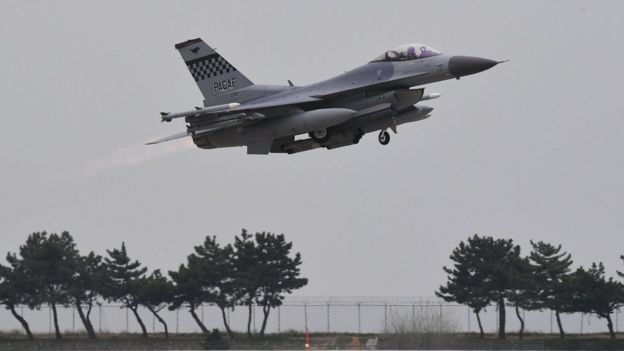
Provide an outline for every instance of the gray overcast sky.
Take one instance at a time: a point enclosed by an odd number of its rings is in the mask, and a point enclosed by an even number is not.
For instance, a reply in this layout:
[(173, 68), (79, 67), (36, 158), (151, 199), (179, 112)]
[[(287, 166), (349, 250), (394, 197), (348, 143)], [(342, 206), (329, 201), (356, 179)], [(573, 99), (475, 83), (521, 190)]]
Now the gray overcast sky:
[[(208, 233), (227, 243), (241, 230), (284, 232), (303, 256), (303, 272), (311, 281), (298, 295), (430, 295), (446, 279), (441, 269), (457, 242), (475, 233), (512, 238), (526, 250), (530, 239), (562, 243), (580, 265), (602, 259), (611, 273), (624, 267), (618, 256), (624, 253), (624, 157), (623, 59), (624, 2), (572, 1), (343, 2), (339, 1), (159, 2), (30, 2), (5, 0), (0, 3), (0, 98), (4, 121), (0, 127), (0, 252), (15, 251), (31, 231), (71, 231), (82, 251), (94, 250), (101, 254), (125, 241), (131, 254), (152, 268), (174, 269)], [(200, 36), (256, 83), (285, 84), (288, 78), (300, 86), (324, 79), (363, 64), (386, 49), (408, 42), (424, 42), (446, 53), (512, 60), (478, 75), (431, 85), (426, 90), (444, 95), (429, 104), (435, 108), (431, 119), (401, 127), (387, 147), (379, 145), (374, 134), (367, 135), (359, 145), (331, 151), (320, 150), (294, 155), (247, 156), (243, 148), (202, 151), (183, 142), (147, 147), (143, 142), (183, 130), (183, 123), (160, 124), (158, 111), (182, 111), (201, 103), (201, 96), (174, 47), (174, 43)]]

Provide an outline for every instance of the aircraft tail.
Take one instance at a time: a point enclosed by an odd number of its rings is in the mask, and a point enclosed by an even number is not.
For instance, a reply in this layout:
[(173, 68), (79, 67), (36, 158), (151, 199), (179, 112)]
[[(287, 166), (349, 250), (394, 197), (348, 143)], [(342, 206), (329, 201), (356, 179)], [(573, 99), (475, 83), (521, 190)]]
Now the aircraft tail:
[(253, 83), (212, 48), (205, 43), (202, 39), (197, 38), (176, 44), (175, 47), (180, 53), (197, 85), (204, 97), (206, 106), (235, 102), (237, 95), (232, 93), (242, 88), (253, 85)]

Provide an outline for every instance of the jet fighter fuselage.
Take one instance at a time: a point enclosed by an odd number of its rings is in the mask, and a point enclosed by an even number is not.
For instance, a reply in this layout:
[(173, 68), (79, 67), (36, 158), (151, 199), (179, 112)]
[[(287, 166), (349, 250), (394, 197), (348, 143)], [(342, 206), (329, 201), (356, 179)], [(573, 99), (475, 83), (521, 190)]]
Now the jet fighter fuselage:
[[(162, 121), (170, 121), (176, 118), (184, 118), (187, 123), (187, 131), (148, 144), (153, 144), (190, 135), (197, 146), (204, 149), (239, 146), (246, 146), (248, 154), (295, 153), (321, 147), (331, 149), (358, 143), (363, 135), (370, 132), (379, 131), (379, 143), (386, 145), (391, 137), (386, 129), (396, 131), (398, 125), (428, 118), (433, 109), (418, 102), (439, 97), (437, 93), (425, 95), (424, 88), (414, 88), (439, 81), (474, 74), (492, 67), (500, 62), (477, 57), (445, 55), (434, 49), (422, 44), (409, 44), (385, 52), (370, 62), (338, 76), (316, 83), (304, 86), (294, 86), (291, 82), (288, 86), (256, 85), (199, 38), (175, 44), (204, 97), (204, 107), (180, 113), (161, 113)], [(310, 138), (294, 138), (302, 134)]]

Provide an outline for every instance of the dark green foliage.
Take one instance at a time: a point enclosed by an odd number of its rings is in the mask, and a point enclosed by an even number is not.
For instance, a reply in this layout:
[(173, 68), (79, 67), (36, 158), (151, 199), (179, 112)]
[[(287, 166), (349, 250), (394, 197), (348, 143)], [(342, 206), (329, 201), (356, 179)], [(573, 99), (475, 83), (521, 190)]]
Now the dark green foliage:
[(209, 336), (208, 334), (202, 343), (202, 346), (207, 350), (225, 350), (229, 349), (229, 345), (227, 341), (222, 336), (218, 329), (213, 329)]
[(477, 269), (479, 258), (475, 256), (476, 251), (469, 247), (462, 241), (457, 248), (454, 249), (450, 257), (454, 264), (453, 269), (445, 267), (442, 268), (448, 275), (448, 280), (446, 286), (442, 286), (434, 294), (448, 302), (455, 302), (469, 306), (476, 315), (481, 337), (485, 337), (480, 317), (480, 312), (486, 308), (490, 302), (490, 297), (489, 293), (482, 285), (482, 279)]
[(19, 266), (10, 266), (8, 267), (0, 265), (0, 304), (4, 305), (20, 323), (24, 329), (29, 339), (34, 339), (33, 335), (26, 320), (21, 315), (17, 313), (16, 309), (18, 305), (22, 305), (29, 304), (31, 298), (35, 292), (35, 287), (32, 280), (29, 279), (24, 273)]
[(222, 248), (216, 241), (215, 237), (206, 236), (203, 245), (195, 246), (194, 253), (188, 256), (186, 265), (181, 265), (178, 270), (169, 272), (175, 284), (174, 293), (170, 310), (186, 304), (193, 318), (203, 332), (209, 334), (208, 330), (195, 312), (204, 303), (214, 303), (220, 308), (224, 324), (229, 334), (233, 336), (224, 311), (228, 308), (233, 308), (236, 303), (233, 288), (232, 246), (228, 245)]
[[(77, 262), (74, 276), (68, 287), (68, 293), (70, 301), (75, 307), (88, 335), (92, 339), (96, 338), (95, 331), (90, 319), (93, 306), (99, 295), (100, 288), (105, 281), (106, 275), (105, 268), (102, 264), (102, 257), (91, 252), (86, 256), (76, 256)], [(86, 307), (86, 310), (82, 309)]]
[(170, 310), (185, 305), (202, 331), (207, 334), (209, 331), (198, 317), (195, 310), (205, 303), (215, 303), (220, 309), (225, 327), (230, 337), (234, 337), (227, 320), (226, 310), (240, 304), (246, 305), (249, 311), (247, 331), (251, 336), (251, 312), (254, 304), (262, 305), (264, 318), (260, 334), (264, 334), (270, 309), (281, 305), (284, 294), (307, 284), (307, 279), (299, 277), (300, 272), (301, 258), (299, 252), (293, 258), (289, 257), (293, 243), (287, 243), (283, 235), (277, 235), (269, 233), (259, 233), (253, 236), (243, 230), (241, 236), (235, 238), (234, 246), (228, 245), (221, 247), (216, 241), (215, 237), (207, 236), (203, 244), (194, 248), (194, 253), (188, 256), (187, 263), (180, 266), (178, 270), (169, 272), (175, 286)]
[(481, 237), (476, 234), (472, 237), (468, 238), (467, 243), (461, 242), (458, 247), (453, 250), (450, 259), (455, 262), (452, 269), (444, 267), (445, 272), (449, 275), (447, 286), (442, 286), (436, 294), (446, 300), (467, 304), (477, 313), (491, 302), (497, 303), (499, 313), (499, 338), (505, 338), (505, 299), (514, 294), (516, 287), (517, 274), (520, 258), (520, 246), (514, 245), (512, 239), (495, 239), (491, 237)]
[(163, 326), (166, 338), (169, 338), (168, 327), (164, 319), (159, 315), (159, 311), (166, 307), (168, 303), (172, 300), (174, 289), (173, 284), (166, 277), (161, 274), (160, 270), (155, 270), (152, 274), (139, 280), (139, 285), (137, 293), (137, 299), (139, 303), (147, 308)]
[(582, 267), (578, 268), (572, 276), (570, 286), (572, 294), (571, 305), (571, 309), (579, 312), (596, 314), (600, 318), (606, 319), (611, 338), (614, 339), (615, 337), (611, 315), (615, 310), (624, 305), (624, 286), (619, 282), (613, 280), (613, 278), (606, 279), (604, 267), (602, 263), (597, 264), (593, 262), (592, 267), (586, 270)]
[(235, 236), (234, 248), (235, 252), (234, 257), (235, 283), (236, 297), (243, 305), (247, 306), (248, 310), (247, 335), (251, 336), (252, 307), (255, 299), (258, 295), (259, 281), (261, 272), (258, 270), (257, 263), (258, 259), (256, 246), (250, 234), (244, 229), (243, 229), (240, 237)]
[[(496, 240), (475, 235), (466, 243), (462, 242), (452, 253), (451, 258), (455, 263), (453, 269), (443, 267), (448, 276), (447, 286), (441, 286), (436, 295), (447, 301), (454, 301), (470, 306), (476, 314), (491, 302), (497, 302), (499, 310), (499, 338), (504, 337), (504, 305), (505, 299), (516, 308), (516, 312), (521, 322), (521, 337), (525, 323), (521, 317), (520, 309), (536, 310), (549, 309), (555, 311), (562, 339), (564, 335), (559, 314), (579, 312), (595, 314), (601, 318), (606, 319), (611, 338), (615, 338), (611, 314), (618, 308), (624, 305), (624, 285), (610, 278), (606, 279), (603, 264), (593, 264), (589, 269), (580, 268), (570, 274), (571, 255), (561, 251), (561, 247), (542, 242), (531, 242), (533, 250), (527, 259), (520, 258), (520, 249), (510, 240)], [(619, 276), (624, 278), (624, 273), (618, 272)]]
[(268, 317), (271, 309), (282, 305), (284, 295), (292, 292), (293, 290), (301, 288), (308, 284), (308, 279), (300, 277), (301, 254), (297, 252), (291, 258), (292, 242), (286, 242), (284, 235), (262, 232), (255, 235), (258, 253), (257, 257), (258, 259), (257, 265), (260, 271), (259, 289), (259, 293), (256, 298), (256, 303), (262, 307), (264, 316), (262, 326), (260, 331), (260, 335), (264, 335), (266, 328)]
[(534, 272), (535, 286), (531, 290), (533, 294), (530, 309), (536, 310), (549, 309), (555, 312), (557, 323), (561, 338), (566, 337), (561, 322), (560, 313), (573, 312), (573, 308), (569, 305), (570, 299), (569, 279), (570, 277), (570, 267), (573, 263), (570, 254), (561, 251), (561, 245), (555, 246), (548, 243), (531, 241), (532, 249), (529, 257), (534, 267)]
[(195, 264), (189, 264), (187, 265), (181, 264), (177, 271), (169, 271), (169, 274), (174, 283), (174, 288), (169, 309), (174, 310), (183, 306), (187, 306), (191, 315), (202, 331), (205, 335), (209, 332), (201, 320), (196, 313), (196, 309), (202, 305), (207, 299), (207, 294), (202, 289), (203, 282), (201, 268)]
[(229, 325), (226, 314), (226, 309), (233, 309), (237, 302), (235, 292), (235, 283), (233, 259), (233, 250), (232, 246), (228, 244), (222, 248), (216, 241), (215, 237), (206, 236), (203, 245), (193, 247), (195, 252), (188, 257), (188, 263), (189, 267), (196, 267), (201, 273), (201, 283), (202, 289), (205, 293), (204, 298), (204, 302), (216, 304), (220, 309), (224, 325), (230, 337), (234, 336)]
[(506, 295), (507, 300), (514, 308), (518, 319), (520, 323), (519, 339), (523, 339), (525, 323), (520, 310), (531, 310), (534, 308), (536, 296), (535, 292), (537, 287), (535, 279), (535, 267), (532, 266), (528, 258), (522, 258), (518, 257), (509, 268), (511, 268), (509, 274), (511, 278), (510, 281), (511, 282)]
[[(98, 295), (96, 287), (102, 278), (101, 257), (92, 252), (86, 256), (80, 256), (72, 237), (68, 232), (64, 232), (60, 235), (42, 232), (31, 234), (24, 245), (20, 247), (19, 256), (15, 254), (8, 254), (7, 259), (12, 268), (4, 268), (5, 273), (10, 274), (11, 288), (21, 293), (17, 302), (35, 308), (43, 304), (48, 304), (53, 313), (56, 337), (61, 338), (57, 315), (57, 306), (75, 306), (90, 338), (95, 338), (95, 333), (89, 318), (93, 304)], [(30, 333), (23, 319), (18, 318), (26, 331)], [(87, 310), (82, 310), (85, 305)]]
[(34, 289), (28, 303), (29, 307), (37, 307), (43, 304), (49, 304), (53, 314), (56, 338), (61, 339), (62, 337), (58, 323), (57, 306), (67, 306), (72, 302), (69, 292), (77, 268), (79, 255), (72, 237), (68, 232), (64, 232), (60, 235), (54, 233), (49, 235), (45, 232), (35, 232), (28, 237), (25, 244), (20, 247), (19, 255), (9, 254), (6, 259), (12, 267), (16, 268), (32, 281)]
[(131, 310), (142, 330), (143, 337), (147, 336), (146, 327), (138, 312), (139, 306), (145, 306), (163, 326), (168, 338), (168, 326), (158, 313), (168, 305), (171, 310), (184, 306), (188, 307), (193, 317), (204, 333), (210, 333), (198, 317), (196, 311), (204, 303), (217, 305), (220, 309), (225, 327), (231, 338), (235, 337), (229, 326), (226, 311), (238, 305), (246, 305), (250, 310), (247, 331), (250, 336), (251, 312), (254, 305), (262, 306), (263, 320), (260, 335), (264, 335), (270, 310), (281, 305), (285, 295), (307, 284), (308, 279), (300, 277), (301, 257), (299, 253), (291, 254), (292, 243), (286, 241), (283, 234), (259, 233), (251, 236), (244, 229), (240, 237), (236, 237), (235, 244), (221, 247), (214, 237), (206, 237), (202, 245), (196, 246), (185, 264), (181, 265), (177, 271), (169, 272), (172, 282), (158, 270), (146, 277), (147, 270), (140, 262), (129, 257), (124, 242), (119, 249), (107, 250), (107, 257), (103, 258), (93, 252), (81, 257), (68, 231), (61, 234), (33, 233), (21, 247), (19, 253), (7, 255), (8, 266), (0, 266), (0, 302), (7, 307), (20, 322), (32, 339), (28, 324), (15, 310), (18, 305), (38, 308), (43, 304), (49, 305), (54, 317), (54, 322), (57, 338), (61, 338), (57, 315), (57, 305), (74, 307), (84, 325), (89, 338), (97, 338), (90, 317), (93, 306), (100, 297), (112, 302), (120, 302), (122, 306)]
[(140, 304), (139, 295), (139, 291), (141, 287), (141, 281), (147, 270), (146, 266), (141, 268), (141, 264), (138, 260), (132, 261), (128, 255), (126, 250), (125, 243), (123, 243), (120, 249), (107, 250), (109, 257), (105, 258), (104, 266), (106, 270), (106, 278), (102, 287), (102, 295), (110, 301), (119, 301), (125, 307), (132, 311), (142, 330), (142, 335), (147, 338), (147, 330), (138, 312), (138, 308)]
[(241, 236), (235, 238), (234, 249), (235, 288), (243, 304), (247, 305), (249, 313), (247, 327), (247, 334), (251, 335), (252, 304), (255, 303), (262, 307), (263, 313), (263, 320), (260, 335), (264, 335), (269, 314), (271, 309), (281, 305), (285, 294), (307, 285), (308, 279), (300, 277), (301, 253), (295, 253), (294, 257), (290, 257), (292, 242), (286, 242), (284, 235), (263, 232), (257, 233), (253, 236), (249, 234), (243, 229)]

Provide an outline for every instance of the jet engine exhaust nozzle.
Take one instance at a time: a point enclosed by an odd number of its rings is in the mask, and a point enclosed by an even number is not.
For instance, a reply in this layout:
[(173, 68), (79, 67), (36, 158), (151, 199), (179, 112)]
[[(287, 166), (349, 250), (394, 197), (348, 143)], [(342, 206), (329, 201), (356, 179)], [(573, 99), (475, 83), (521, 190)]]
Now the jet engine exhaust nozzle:
[(484, 58), (467, 56), (452, 56), (449, 61), (448, 68), (449, 66), (449, 71), (453, 76), (458, 78), (469, 75), (478, 73), (486, 70), (498, 64), (499, 62), (492, 60)]

